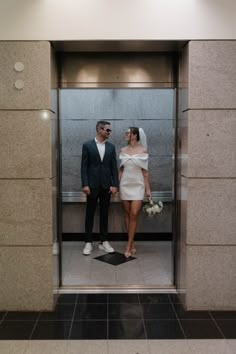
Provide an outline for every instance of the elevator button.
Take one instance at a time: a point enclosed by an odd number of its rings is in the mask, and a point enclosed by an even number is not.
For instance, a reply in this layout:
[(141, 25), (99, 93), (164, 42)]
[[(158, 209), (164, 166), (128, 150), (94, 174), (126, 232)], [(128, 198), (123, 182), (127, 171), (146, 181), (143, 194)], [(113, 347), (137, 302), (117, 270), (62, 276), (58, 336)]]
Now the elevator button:
[(14, 66), (16, 71), (20, 72), (24, 70), (24, 64), (21, 62), (16, 62)]
[(16, 79), (15, 84), (16, 89), (21, 90), (19, 89), (23, 89), (24, 85), (24, 81), (22, 80), (17, 80)]

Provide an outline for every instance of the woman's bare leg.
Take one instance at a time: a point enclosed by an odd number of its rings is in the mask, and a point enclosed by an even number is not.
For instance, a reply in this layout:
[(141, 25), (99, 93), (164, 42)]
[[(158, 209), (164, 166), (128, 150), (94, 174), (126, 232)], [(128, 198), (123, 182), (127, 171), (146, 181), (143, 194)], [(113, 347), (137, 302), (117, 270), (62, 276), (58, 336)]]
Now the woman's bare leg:
[(129, 201), (123, 201), (123, 206), (125, 214), (124, 216), (125, 220), (125, 224), (127, 233), (128, 233), (129, 225), (129, 218), (130, 212), (131, 202)]
[(132, 248), (135, 246), (133, 246), (134, 238), (135, 234), (138, 220), (138, 218), (142, 203), (142, 201), (136, 200), (130, 202), (129, 216), (128, 235), (128, 241), (126, 249), (126, 253), (130, 253)]

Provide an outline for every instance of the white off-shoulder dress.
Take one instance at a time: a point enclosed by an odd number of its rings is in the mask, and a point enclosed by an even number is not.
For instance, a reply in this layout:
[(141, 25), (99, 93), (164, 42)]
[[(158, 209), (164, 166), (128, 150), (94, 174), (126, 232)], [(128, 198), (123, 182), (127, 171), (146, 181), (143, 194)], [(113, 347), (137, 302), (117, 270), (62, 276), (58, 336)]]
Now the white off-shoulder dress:
[(143, 176), (142, 169), (148, 170), (148, 154), (146, 153), (130, 155), (125, 153), (121, 152), (119, 156), (120, 162), (121, 160), (120, 167), (124, 166), (123, 167), (123, 171), (122, 176), (120, 182), (120, 200), (143, 200), (145, 193), (144, 177)]

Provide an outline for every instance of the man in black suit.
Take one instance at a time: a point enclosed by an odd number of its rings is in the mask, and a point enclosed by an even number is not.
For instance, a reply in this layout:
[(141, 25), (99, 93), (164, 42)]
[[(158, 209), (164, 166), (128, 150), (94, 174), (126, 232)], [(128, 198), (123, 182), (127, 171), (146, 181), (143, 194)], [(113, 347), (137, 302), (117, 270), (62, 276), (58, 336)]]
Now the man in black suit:
[(92, 246), (93, 238), (92, 233), (95, 213), (98, 200), (99, 200), (100, 210), (100, 240), (99, 249), (112, 254), (114, 251), (107, 239), (108, 235), (108, 213), (111, 194), (115, 194), (118, 189), (118, 171), (117, 166), (115, 146), (111, 143), (107, 141), (111, 132), (110, 123), (106, 121), (99, 121), (96, 125), (96, 138), (83, 144), (81, 166), (82, 188), (87, 197), (85, 224), (85, 231), (86, 235), (85, 242), (85, 246), (83, 251), (83, 255), (90, 255), (92, 251)]

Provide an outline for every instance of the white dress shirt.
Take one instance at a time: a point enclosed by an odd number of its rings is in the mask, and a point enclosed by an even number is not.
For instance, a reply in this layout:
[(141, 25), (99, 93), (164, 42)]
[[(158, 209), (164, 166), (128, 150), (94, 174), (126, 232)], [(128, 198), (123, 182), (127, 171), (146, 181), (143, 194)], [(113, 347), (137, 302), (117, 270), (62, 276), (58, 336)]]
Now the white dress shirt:
[(106, 140), (101, 143), (98, 141), (96, 137), (95, 138), (95, 142), (96, 142), (99, 153), (101, 160), (102, 162), (105, 154), (105, 146)]

